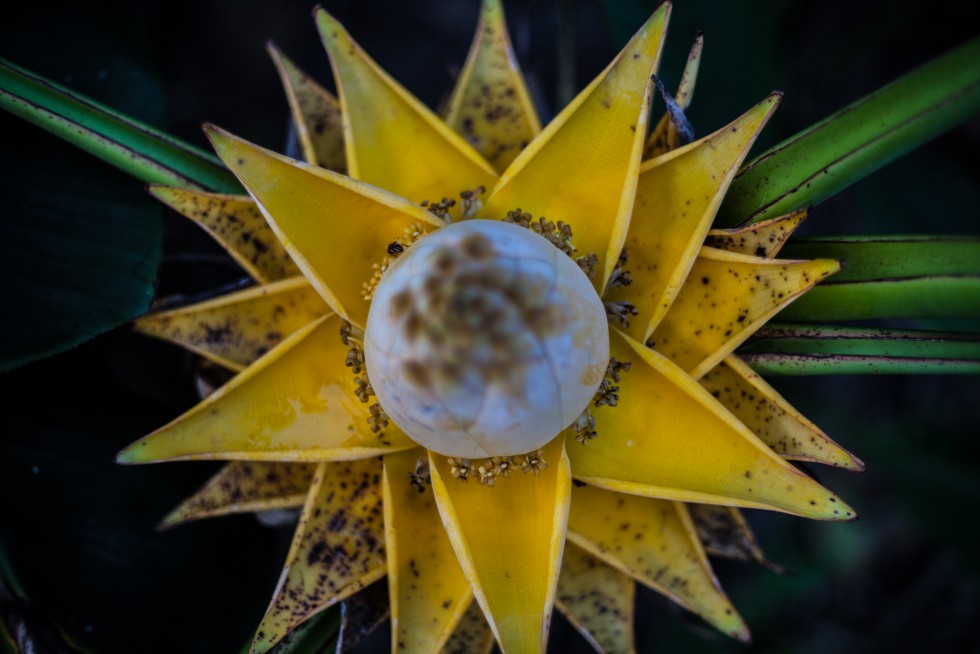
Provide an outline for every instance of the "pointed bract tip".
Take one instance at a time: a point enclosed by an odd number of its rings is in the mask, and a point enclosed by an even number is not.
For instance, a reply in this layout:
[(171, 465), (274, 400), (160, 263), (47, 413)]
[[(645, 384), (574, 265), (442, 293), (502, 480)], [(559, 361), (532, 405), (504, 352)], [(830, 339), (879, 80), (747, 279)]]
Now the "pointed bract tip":
[(757, 562), (771, 572), (780, 576), (790, 577), (796, 576), (794, 572), (786, 567), (768, 560), (769, 559), (762, 558), (761, 560), (757, 558)]
[(483, 0), (481, 7), (481, 15), (493, 15), (500, 12), (502, 9), (502, 3), (498, 0)]
[(314, 8), (312, 14), (317, 24), (324, 23), (332, 26), (341, 27), (340, 22), (329, 12), (321, 5), (317, 4)]
[(178, 511), (173, 511), (162, 519), (155, 527), (155, 532), (165, 532), (183, 523), (183, 521)]
[(743, 644), (750, 644), (752, 641), (752, 635), (747, 625), (743, 624), (741, 629), (733, 631), (730, 635), (739, 642)]
[(281, 51), (273, 40), (270, 39), (265, 42), (265, 47), (267, 51), (273, 58), (277, 58), (281, 56)]
[(140, 462), (136, 456), (133, 456), (136, 448), (134, 447), (140, 442), (138, 441), (126, 447), (117, 453), (114, 459), (114, 463), (122, 465), (132, 465)]
[(704, 37), (704, 30), (699, 28), (696, 32), (695, 37), (695, 41), (703, 41)]
[(858, 519), (858, 514), (854, 509), (845, 503), (836, 495), (832, 495), (829, 500), (830, 504), (834, 507), (830, 510), (833, 512), (824, 519), (833, 521), (850, 522)]
[(231, 133), (210, 122), (206, 122), (202, 124), (202, 129), (211, 144), (213, 148), (217, 149), (220, 143), (234, 137)]

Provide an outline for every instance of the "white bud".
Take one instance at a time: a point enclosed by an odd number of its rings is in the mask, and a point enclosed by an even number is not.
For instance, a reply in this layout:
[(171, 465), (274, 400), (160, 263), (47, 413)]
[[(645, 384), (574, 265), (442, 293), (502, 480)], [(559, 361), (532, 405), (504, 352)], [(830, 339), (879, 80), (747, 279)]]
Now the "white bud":
[(444, 227), (414, 244), (388, 268), (375, 291), (365, 334), (364, 351), (369, 379), (383, 409), (394, 422), (420, 445), (447, 456), (473, 458), (521, 454), (538, 449), (573, 422), (588, 405), (604, 376), (608, 360), (608, 328), (605, 310), (589, 279), (573, 260), (538, 234), (519, 226), (490, 220), (471, 220)]

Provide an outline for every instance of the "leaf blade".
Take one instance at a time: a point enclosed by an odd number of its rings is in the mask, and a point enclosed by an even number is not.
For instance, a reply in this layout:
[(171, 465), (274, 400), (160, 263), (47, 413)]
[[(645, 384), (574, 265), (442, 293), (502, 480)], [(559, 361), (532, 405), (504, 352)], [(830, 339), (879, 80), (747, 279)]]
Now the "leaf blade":
[(845, 262), (840, 274), (819, 285), (781, 315), (782, 319), (807, 322), (887, 318), (980, 317), (980, 237), (897, 236), (820, 237), (791, 243), (782, 252), (787, 256), (831, 255)]
[(165, 184), (200, 190), (241, 192), (239, 184), (216, 158), (190, 145), (147, 126), (10, 62), (0, 58), (0, 107), (54, 134), (145, 182)]
[(972, 374), (980, 372), (980, 336), (975, 334), (808, 325), (774, 325), (761, 331), (740, 356), (757, 372), (782, 375), (851, 374)]
[(763, 220), (816, 204), (980, 111), (980, 69), (974, 63), (980, 56), (980, 39), (973, 40), (907, 74), (777, 145), (748, 164), (734, 181), (719, 214), (719, 224), (726, 225)]

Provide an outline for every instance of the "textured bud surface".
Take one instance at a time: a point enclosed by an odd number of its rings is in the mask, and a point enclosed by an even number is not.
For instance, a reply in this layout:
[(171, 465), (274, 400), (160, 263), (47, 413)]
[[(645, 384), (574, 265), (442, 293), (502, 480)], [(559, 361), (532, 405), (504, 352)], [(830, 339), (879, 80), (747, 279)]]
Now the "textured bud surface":
[(364, 350), (369, 378), (382, 408), (395, 423), (420, 445), (450, 457), (482, 457), (514, 455), (532, 451), (548, 442), (583, 413), (603, 378), (608, 360), (608, 330), (605, 310), (589, 279), (571, 258), (530, 230), (497, 221), (473, 220), (443, 227), (414, 244), (387, 269), (375, 292), (367, 323)]

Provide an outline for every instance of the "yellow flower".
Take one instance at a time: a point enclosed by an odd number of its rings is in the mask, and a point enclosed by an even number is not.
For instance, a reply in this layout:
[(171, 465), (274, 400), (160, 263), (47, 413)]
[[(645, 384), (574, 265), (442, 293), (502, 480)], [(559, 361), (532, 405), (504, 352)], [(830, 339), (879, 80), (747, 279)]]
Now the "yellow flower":
[[(737, 639), (748, 640), (748, 630), (718, 585), (701, 545), (719, 525), (750, 537), (737, 508), (762, 508), (830, 521), (852, 519), (853, 509), (785, 461), (798, 458), (859, 470), (863, 464), (823, 435), (732, 353), (778, 310), (838, 268), (837, 261), (782, 261), (771, 258), (803, 216), (795, 214), (739, 230), (708, 232), (724, 193), (780, 97), (775, 93), (721, 130), (686, 146), (671, 120), (662, 120), (646, 138), (653, 82), (671, 6), (662, 5), (604, 72), (542, 130), (514, 59), (498, 2), (486, 0), (471, 53), (443, 121), (384, 73), (323, 9), (315, 15), (339, 88), (339, 103), (274, 50), (308, 163), (295, 162), (210, 126), (207, 131), (219, 155), (246, 187), (251, 199), (156, 187), (154, 195), (208, 227), (261, 285), (204, 303), (152, 315), (137, 323), (142, 331), (180, 343), (239, 374), (183, 416), (121, 452), (121, 463), (222, 458), (233, 462), (169, 518), (168, 524), (208, 515), (302, 505), (299, 523), (276, 594), (254, 640), (252, 652), (266, 652), (304, 620), (387, 575), (395, 649), (411, 652), (438, 651), (451, 639), (454, 651), (485, 651), (494, 638), (507, 653), (543, 651), (554, 604), (604, 651), (631, 651), (634, 581), (652, 587)], [(696, 44), (677, 101), (689, 103), (701, 46)]]

